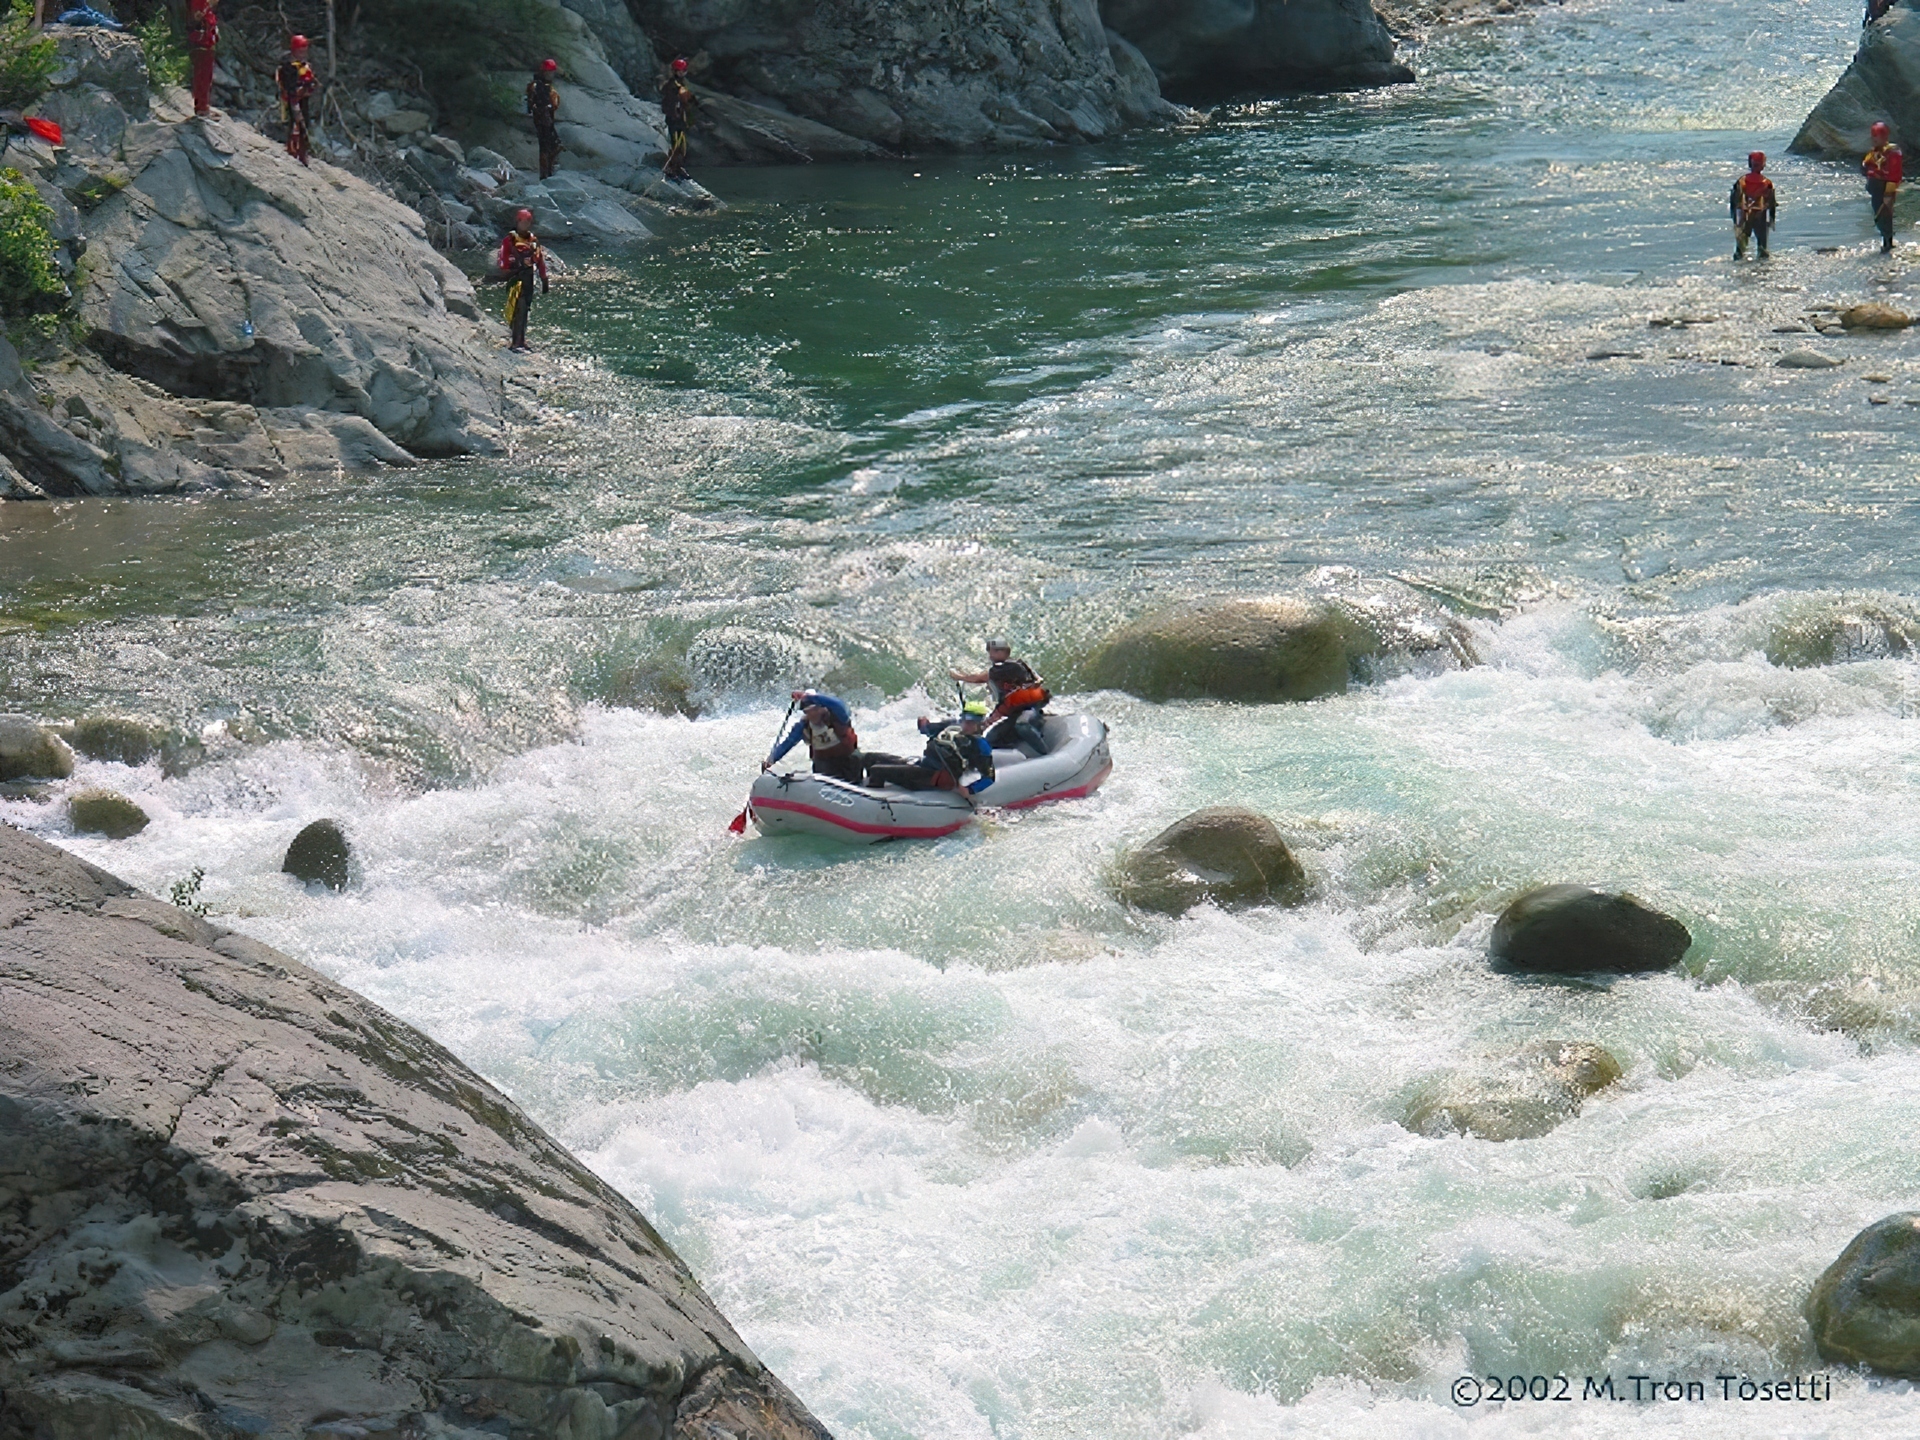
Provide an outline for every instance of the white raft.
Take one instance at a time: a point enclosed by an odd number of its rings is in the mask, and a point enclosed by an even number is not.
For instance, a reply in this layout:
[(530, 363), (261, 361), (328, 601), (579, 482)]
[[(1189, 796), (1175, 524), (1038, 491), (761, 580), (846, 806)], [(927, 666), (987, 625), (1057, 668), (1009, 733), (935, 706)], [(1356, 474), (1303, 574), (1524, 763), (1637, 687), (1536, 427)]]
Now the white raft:
[(1112, 768), (1106, 724), (1086, 715), (1047, 716), (1044, 727), (1047, 751), (1037, 757), (1022, 750), (995, 750), (996, 781), (974, 798), (954, 791), (909, 791), (893, 787), (871, 788), (808, 772), (763, 772), (752, 785), (749, 808), (754, 823), (767, 835), (815, 834), (855, 843), (870, 843), (899, 838), (931, 838), (953, 833), (973, 820), (977, 808), (1018, 809), (1089, 795), (1103, 783)]

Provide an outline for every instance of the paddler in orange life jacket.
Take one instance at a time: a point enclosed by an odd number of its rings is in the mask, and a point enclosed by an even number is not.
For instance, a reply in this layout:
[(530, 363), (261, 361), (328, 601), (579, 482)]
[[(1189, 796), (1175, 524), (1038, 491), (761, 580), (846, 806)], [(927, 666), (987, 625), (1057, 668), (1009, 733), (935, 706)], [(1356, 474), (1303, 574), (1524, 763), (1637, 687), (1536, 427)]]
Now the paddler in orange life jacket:
[(553, 176), (561, 144), (557, 128), (557, 115), (562, 104), (553, 83), (559, 67), (556, 60), (548, 58), (543, 61), (526, 89), (526, 111), (534, 124), (539, 154), (539, 176), (544, 180)]
[(297, 34), (290, 38), (288, 55), (278, 68), (276, 76), (283, 116), (288, 125), (287, 152), (305, 166), (310, 162), (311, 99), (317, 89), (317, 77), (308, 62), (309, 42), (305, 36)]
[(215, 0), (188, 0), (185, 38), (190, 57), (191, 90), (195, 116), (206, 116), (209, 112), (218, 36), (218, 20)]
[(531, 304), (533, 282), (537, 275), (543, 296), (550, 290), (544, 250), (531, 230), (532, 212), (522, 207), (516, 214), (516, 228), (503, 238), (498, 257), (499, 269), (509, 283), (506, 317), (511, 331), (511, 350), (523, 352), (529, 350), (526, 333)]
[(985, 645), (989, 665), (984, 671), (969, 673), (950, 671), (951, 678), (966, 684), (986, 684), (992, 688), (997, 705), (986, 718), (988, 743), (1008, 750), (1023, 742), (1039, 754), (1045, 754), (1044, 707), (1052, 698), (1037, 674), (1026, 662), (1012, 658), (1009, 644), (1003, 639), (991, 638)]
[(1882, 253), (1891, 253), (1894, 247), (1893, 234), (1896, 196), (1903, 177), (1903, 158), (1900, 149), (1891, 142), (1889, 125), (1878, 120), (1871, 127), (1872, 147), (1863, 159), (1862, 168), (1873, 209), (1874, 221), (1883, 238)]
[(1755, 240), (1758, 258), (1764, 259), (1769, 257), (1768, 241), (1769, 233), (1777, 218), (1777, 197), (1774, 185), (1763, 173), (1766, 162), (1765, 153), (1756, 150), (1748, 156), (1748, 172), (1735, 180), (1730, 193), (1730, 208), (1736, 236), (1734, 260), (1743, 259), (1749, 238)]
[(815, 691), (794, 691), (791, 698), (800, 708), (800, 716), (762, 764), (762, 771), (768, 770), (804, 739), (808, 747), (814, 773), (829, 776), (858, 785), (864, 783), (865, 761), (859, 750), (859, 741), (848, 707), (836, 697)]

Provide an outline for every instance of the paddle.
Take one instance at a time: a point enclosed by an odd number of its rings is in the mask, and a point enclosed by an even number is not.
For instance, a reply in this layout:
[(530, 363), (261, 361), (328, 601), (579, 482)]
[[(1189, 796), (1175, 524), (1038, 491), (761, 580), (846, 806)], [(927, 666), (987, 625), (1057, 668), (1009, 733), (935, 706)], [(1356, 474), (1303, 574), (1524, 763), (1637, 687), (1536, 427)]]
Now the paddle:
[[(728, 826), (729, 833), (739, 835), (744, 833), (750, 816), (751, 806), (750, 801)], [(798, 703), (797, 699), (790, 701), (788, 709), (774, 737), (776, 745), (784, 733)]]

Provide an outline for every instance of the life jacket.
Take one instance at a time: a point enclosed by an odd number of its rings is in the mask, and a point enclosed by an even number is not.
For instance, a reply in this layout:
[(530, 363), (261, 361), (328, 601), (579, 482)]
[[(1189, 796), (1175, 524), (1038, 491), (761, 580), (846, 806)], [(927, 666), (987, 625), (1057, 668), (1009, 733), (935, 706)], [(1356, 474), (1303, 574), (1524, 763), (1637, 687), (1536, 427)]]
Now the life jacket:
[(278, 68), (276, 78), (283, 105), (290, 111), (294, 107), (311, 98), (317, 86), (317, 78), (312, 68), (307, 63), (290, 58)]
[(1897, 146), (1888, 143), (1874, 148), (1867, 153), (1862, 164), (1862, 172), (1868, 180), (1898, 185), (1903, 176), (1903, 156)]
[(838, 758), (853, 754), (858, 748), (859, 742), (857, 733), (851, 725), (838, 726), (829, 714), (817, 720), (810, 717), (806, 719), (804, 732), (810, 754), (816, 758)]
[(527, 111), (538, 127), (553, 128), (559, 101), (557, 94), (552, 85), (543, 77), (537, 77), (526, 87)]
[(976, 765), (976, 757), (971, 747), (970, 739), (958, 725), (944, 726), (929, 737), (927, 745), (927, 754), (943, 766), (953, 781), (957, 781), (969, 769)]
[(660, 103), (662, 107), (664, 120), (670, 130), (683, 130), (687, 128), (688, 117), (694, 101), (693, 92), (677, 78), (669, 78), (662, 87)]
[(537, 237), (530, 234), (523, 236), (516, 230), (509, 232), (503, 241), (501, 255), (501, 270), (511, 272), (532, 271), (542, 264), (543, 256)]
[(218, 37), (218, 20), (212, 2), (190, 6), (187, 21), (185, 37), (187, 46), (192, 49), (209, 50), (216, 48)]
[(1043, 686), (1035, 684), (1010, 691), (1003, 695), (997, 708), (998, 713), (1013, 714), (1026, 709), (1045, 706), (1051, 699), (1050, 692)]
[(1737, 181), (1737, 189), (1739, 209), (1744, 217), (1752, 219), (1766, 212), (1774, 190), (1772, 182), (1763, 175), (1750, 172)]

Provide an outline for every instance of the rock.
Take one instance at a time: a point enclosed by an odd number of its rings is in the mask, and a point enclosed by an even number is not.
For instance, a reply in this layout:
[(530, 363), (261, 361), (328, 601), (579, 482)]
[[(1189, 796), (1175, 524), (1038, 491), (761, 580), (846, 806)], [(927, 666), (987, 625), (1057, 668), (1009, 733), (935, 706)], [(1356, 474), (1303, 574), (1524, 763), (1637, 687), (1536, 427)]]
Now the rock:
[(1841, 315), (1841, 323), (1848, 329), (1892, 330), (1905, 328), (1913, 324), (1913, 317), (1883, 302), (1867, 302), (1847, 308)]
[(579, 240), (602, 246), (627, 244), (651, 238), (651, 231), (626, 207), (634, 197), (581, 171), (562, 170), (544, 182), (520, 179), (501, 187), (491, 209), (498, 225), (511, 225), (514, 209), (523, 205), (533, 210), (535, 228), (545, 240)]
[(282, 870), (307, 884), (320, 883), (336, 891), (343, 890), (348, 883), (351, 853), (349, 844), (338, 823), (329, 818), (312, 822), (302, 829), (290, 844), (284, 858)]
[(1804, 1308), (1819, 1356), (1831, 1365), (1862, 1366), (1884, 1375), (1920, 1380), (1920, 1212), (1904, 1212), (1885, 1217), (1860, 1232), (1815, 1283)]
[(630, 91), (637, 95), (649, 94), (658, 83), (660, 63), (646, 35), (637, 22), (626, 0), (561, 0), (566, 8), (578, 15), (600, 45), (606, 61)]
[[(501, 170), (510, 172), (514, 169), (510, 162), (497, 152), (482, 146), (470, 146), (466, 152), (467, 166), (490, 173), (499, 183)], [(511, 179), (511, 173), (504, 178)]]
[(1155, 612), (1120, 629), (1099, 646), (1080, 669), (1079, 681), (1088, 688), (1115, 688), (1152, 701), (1207, 697), (1251, 702), (1302, 701), (1346, 691), (1352, 653), (1372, 648), (1369, 640), (1334, 606), (1315, 600), (1283, 597), (1182, 605)]
[(1411, 81), (1413, 72), (1395, 61), (1393, 37), (1368, 0), (1101, 0), (1104, 24), (1137, 46), (1157, 74), (1163, 91), (1176, 98), (1204, 99), (1252, 89), (1336, 89)]
[(403, 107), (390, 92), (378, 91), (369, 95), (361, 106), (361, 113), (369, 122), (380, 123)]
[(689, 160), (699, 165), (726, 164), (804, 163), (882, 158), (890, 153), (884, 147), (814, 121), (726, 95), (703, 95), (699, 127), (689, 137)]
[(0, 781), (23, 779), (62, 779), (72, 775), (75, 759), (72, 751), (56, 733), (27, 716), (18, 714), (0, 714)]
[(110, 93), (128, 115), (144, 118), (148, 112), (151, 88), (144, 50), (135, 35), (92, 27), (48, 26), (44, 32), (55, 42), (57, 61), (48, 83), (55, 91), (96, 86)]
[(1848, 68), (1808, 116), (1790, 146), (1792, 152), (1857, 162), (1871, 146), (1869, 127), (1877, 120), (1888, 121), (1895, 141), (1909, 148), (1920, 133), (1920, 90), (1914, 79), (1920, 72), (1920, 13), (1901, 5), (1862, 31), (1860, 45)]
[(126, 838), (145, 829), (151, 821), (145, 811), (133, 801), (111, 790), (91, 789), (70, 797), (68, 804), (69, 819), (77, 833), (101, 833), (113, 839)]
[(418, 141), (420, 148), (450, 162), (454, 165), (464, 167), (467, 163), (466, 155), (462, 146), (456, 141), (443, 135), (431, 134), (423, 137)]
[(403, 137), (428, 129), (432, 118), (424, 111), (407, 109), (397, 110), (382, 117), (378, 123), (387, 134), (396, 137)]
[(1538, 1137), (1578, 1114), (1585, 1099), (1620, 1080), (1623, 1070), (1609, 1052), (1594, 1043), (1541, 1040), (1526, 1045), (1486, 1067), (1450, 1075), (1426, 1087), (1409, 1108), (1404, 1125), (1417, 1133), (1435, 1138), (1458, 1133), (1493, 1141)]
[(1802, 348), (1787, 352), (1774, 362), (1776, 368), (1802, 369), (1813, 370), (1835, 368), (1841, 365), (1842, 361), (1810, 349)]
[(494, 1089), (426, 1036), (301, 964), (242, 937), (174, 938), (124, 912), (147, 902), (113, 877), (30, 837), (0, 827), (0, 909), (11, 918), (0, 974), (0, 1232), (0, 1381), (6, 1434), (47, 1437), (512, 1434), (522, 1440), (736, 1437), (740, 1440), (826, 1440), (826, 1432), (745, 1346), (650, 1223)]
[(1679, 921), (1647, 907), (1629, 894), (1610, 895), (1575, 885), (1551, 885), (1530, 890), (1512, 902), (1499, 917), (1491, 935), (1490, 954), (1497, 965), (1513, 971), (1556, 974), (1631, 973), (1666, 969), (1678, 963), (1691, 945), (1691, 935)]
[(729, 625), (702, 632), (690, 643), (685, 658), (694, 703), (704, 705), (718, 697), (756, 695), (782, 697), (793, 688), (815, 682), (836, 663), (838, 656), (802, 639), (782, 633)]
[(82, 719), (66, 729), (63, 736), (74, 750), (90, 759), (115, 762), (131, 766), (140, 765), (163, 754), (173, 740), (171, 733), (163, 726), (134, 718), (114, 716), (95, 716)]
[(1795, 615), (1773, 628), (1764, 650), (1770, 663), (1785, 668), (1806, 668), (1864, 660), (1903, 657), (1920, 647), (1920, 618), (1870, 601), (1836, 606), (1821, 606)]
[(1206, 901), (1225, 907), (1272, 903), (1295, 906), (1305, 898), (1305, 873), (1271, 820), (1243, 807), (1223, 806), (1202, 809), (1186, 816), (1125, 857), (1116, 875), (1115, 892), (1123, 902), (1143, 909), (1178, 914)]

